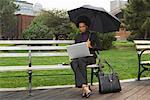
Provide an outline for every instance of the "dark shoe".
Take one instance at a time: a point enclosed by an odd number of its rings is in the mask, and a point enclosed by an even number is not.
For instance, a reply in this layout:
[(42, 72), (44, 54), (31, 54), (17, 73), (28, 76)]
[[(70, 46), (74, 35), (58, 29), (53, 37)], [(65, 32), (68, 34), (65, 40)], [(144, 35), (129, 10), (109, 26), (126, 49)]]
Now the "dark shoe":
[(92, 92), (91, 91), (87, 93), (86, 94), (86, 98), (89, 98), (91, 96)]
[(82, 97), (86, 97), (86, 93), (82, 93)]

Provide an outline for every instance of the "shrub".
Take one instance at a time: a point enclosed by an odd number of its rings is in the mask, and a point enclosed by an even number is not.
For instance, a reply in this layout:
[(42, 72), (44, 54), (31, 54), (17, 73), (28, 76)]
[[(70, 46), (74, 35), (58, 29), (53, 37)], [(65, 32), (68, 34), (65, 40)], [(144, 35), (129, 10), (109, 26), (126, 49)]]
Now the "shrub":
[[(138, 34), (134, 33), (136, 34), (132, 33), (127, 39), (128, 41), (132, 41), (133, 43), (133, 40), (143, 40), (144, 39), (144, 35), (142, 34)], [(150, 34), (147, 35), (147, 40), (150, 40)]]
[(113, 33), (97, 33), (99, 42), (99, 46), (101, 47), (101, 50), (106, 50), (111, 48), (112, 46), (112, 42), (116, 40), (115, 38), (115, 34)]
[(49, 30), (47, 26), (42, 24), (43, 23), (36, 23), (34, 22), (22, 33), (23, 37), (22, 35), (23, 39), (51, 39), (52, 38), (52, 34), (49, 33)]

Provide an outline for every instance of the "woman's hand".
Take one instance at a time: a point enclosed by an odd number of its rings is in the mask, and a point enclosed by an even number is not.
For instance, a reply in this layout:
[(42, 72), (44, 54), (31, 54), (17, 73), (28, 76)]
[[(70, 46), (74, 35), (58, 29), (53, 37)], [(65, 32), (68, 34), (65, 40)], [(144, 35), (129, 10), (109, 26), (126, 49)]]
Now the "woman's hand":
[(88, 48), (92, 48), (91, 43), (92, 42), (88, 39), (86, 43)]

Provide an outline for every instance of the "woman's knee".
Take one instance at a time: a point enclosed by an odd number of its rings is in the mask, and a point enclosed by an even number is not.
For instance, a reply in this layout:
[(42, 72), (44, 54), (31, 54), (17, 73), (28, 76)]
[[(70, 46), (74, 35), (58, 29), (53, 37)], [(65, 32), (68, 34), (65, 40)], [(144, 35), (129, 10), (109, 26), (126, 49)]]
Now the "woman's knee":
[(73, 69), (74, 69), (74, 67), (78, 66), (78, 61), (76, 60), (72, 60), (70, 64)]
[(77, 60), (73, 60), (69, 63), (72, 65), (76, 64), (77, 62)]
[(79, 65), (86, 65), (86, 58), (78, 58), (78, 61)]

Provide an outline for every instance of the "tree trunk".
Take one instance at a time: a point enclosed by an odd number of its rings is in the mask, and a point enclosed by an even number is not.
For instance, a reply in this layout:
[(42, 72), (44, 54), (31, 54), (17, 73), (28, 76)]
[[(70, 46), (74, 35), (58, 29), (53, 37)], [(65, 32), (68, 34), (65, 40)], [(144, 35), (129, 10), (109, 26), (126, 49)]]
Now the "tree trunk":
[[(59, 35), (55, 34), (55, 40), (58, 40), (58, 36)], [(58, 46), (58, 44), (55, 45)]]
[(2, 29), (0, 25), (0, 40), (2, 36)]
[(146, 40), (148, 35), (148, 32), (146, 32), (144, 36), (145, 41)]

